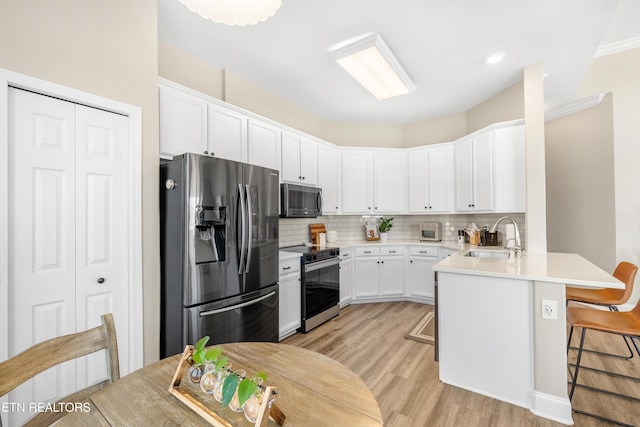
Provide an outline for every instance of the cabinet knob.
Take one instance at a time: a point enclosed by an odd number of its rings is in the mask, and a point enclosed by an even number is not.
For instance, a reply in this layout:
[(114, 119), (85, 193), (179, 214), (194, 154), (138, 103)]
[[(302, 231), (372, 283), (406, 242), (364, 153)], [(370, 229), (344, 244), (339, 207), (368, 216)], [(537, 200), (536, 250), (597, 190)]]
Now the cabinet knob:
[(384, 264), (384, 261), (381, 261), (382, 264)]
[(99, 278), (97, 281), (98, 284), (101, 284), (105, 282), (105, 279), (103, 278)]
[(205, 149), (204, 154), (208, 154), (208, 151), (206, 150)]
[(413, 263), (413, 260), (410, 260), (410, 263)]
[(293, 267), (289, 266), (288, 267), (284, 267), (283, 270), (289, 270)]
[(373, 208), (376, 210), (379, 208), (377, 207)]
[(306, 179), (304, 178), (306, 177), (302, 176), (302, 180)]
[(427, 207), (430, 209), (432, 209), (432, 206)]

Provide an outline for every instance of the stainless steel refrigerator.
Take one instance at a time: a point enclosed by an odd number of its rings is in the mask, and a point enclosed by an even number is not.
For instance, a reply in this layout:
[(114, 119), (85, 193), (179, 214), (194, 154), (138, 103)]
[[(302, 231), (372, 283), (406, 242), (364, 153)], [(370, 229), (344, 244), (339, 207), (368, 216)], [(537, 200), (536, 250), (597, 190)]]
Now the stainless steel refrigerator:
[(245, 341), (278, 341), (278, 208), (279, 176), (278, 171), (241, 163), (188, 153), (160, 165), (161, 250), (161, 358), (182, 352), (186, 344), (194, 344), (201, 336), (210, 335), (210, 344)]

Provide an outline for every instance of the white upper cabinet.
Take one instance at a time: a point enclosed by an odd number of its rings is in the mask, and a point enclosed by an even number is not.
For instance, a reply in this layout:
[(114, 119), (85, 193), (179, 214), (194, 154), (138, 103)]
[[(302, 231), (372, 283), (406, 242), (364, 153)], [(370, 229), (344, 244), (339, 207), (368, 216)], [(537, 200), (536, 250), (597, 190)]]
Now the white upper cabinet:
[(318, 185), (322, 190), (323, 204), (322, 209), (324, 215), (331, 214), (338, 214), (341, 210), (340, 208), (341, 204), (340, 200), (341, 166), (340, 150), (336, 147), (332, 145), (324, 143), (318, 143), (317, 150)]
[(366, 150), (342, 150), (342, 213), (368, 213), (372, 212), (373, 206), (373, 152)]
[(160, 106), (160, 153), (162, 158), (169, 158), (187, 152), (210, 155), (220, 158), (242, 162), (247, 162), (247, 119), (245, 115), (232, 109), (220, 104), (222, 102), (185, 88), (178, 87), (167, 83), (161, 83), (159, 88)]
[(457, 212), (525, 212), (525, 188), (524, 125), (518, 124), (512, 124), (493, 127), (464, 138), (455, 143), (455, 167), (456, 197), (455, 208)]
[(453, 209), (453, 146), (449, 144), (440, 144), (407, 151), (408, 177), (408, 213), (450, 213)]
[(314, 186), (318, 184), (317, 142), (309, 138), (290, 132), (282, 131), (282, 160), (281, 181)]
[(396, 150), (375, 151), (361, 150), (342, 150), (342, 213), (379, 214), (402, 213), (404, 186), (403, 178), (404, 168), (404, 152)]
[(281, 129), (268, 123), (257, 119), (249, 118), (248, 123), (249, 132), (248, 137), (248, 163), (259, 166), (279, 170), (280, 147)]
[(166, 86), (159, 86), (160, 128), (160, 152), (163, 157), (168, 158), (187, 152), (202, 154), (208, 151), (207, 130), (207, 111), (208, 105), (206, 99), (191, 93)]
[(221, 158), (241, 162), (247, 162), (247, 118), (243, 114), (230, 110), (226, 108), (210, 104), (208, 107), (208, 129), (209, 141), (208, 148), (209, 154)]
[(374, 151), (374, 157), (373, 180), (374, 192), (373, 203), (374, 201), (373, 213), (377, 214), (402, 213), (404, 201), (404, 196), (405, 187), (403, 178), (405, 171), (405, 155), (404, 151)]

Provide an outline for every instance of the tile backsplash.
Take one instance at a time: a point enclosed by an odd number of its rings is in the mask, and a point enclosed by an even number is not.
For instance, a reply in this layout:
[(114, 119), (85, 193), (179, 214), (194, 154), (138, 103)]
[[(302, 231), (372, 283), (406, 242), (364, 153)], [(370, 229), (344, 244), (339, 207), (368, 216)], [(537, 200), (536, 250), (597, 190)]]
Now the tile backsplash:
[[(418, 240), (419, 233), (418, 224), (425, 222), (440, 222), (442, 226), (442, 241), (457, 241), (457, 229), (464, 229), (470, 222), (474, 222), (479, 228), (486, 226), (490, 229), (498, 218), (506, 215), (511, 217), (517, 222), (521, 237), (523, 247), (526, 247), (525, 228), (525, 213), (493, 214), (461, 214), (439, 215), (395, 215), (394, 225), (389, 235), (389, 240), (404, 241)], [(279, 241), (280, 247), (289, 246), (310, 242), (309, 224), (324, 223), (327, 230), (336, 230), (339, 241), (351, 241), (358, 242), (365, 241), (364, 223), (368, 219), (358, 215), (329, 215), (316, 218), (304, 218), (298, 219), (286, 218), (280, 219), (280, 236)], [(497, 230), (502, 233), (501, 241), (504, 237), (504, 225), (509, 221), (503, 221)]]

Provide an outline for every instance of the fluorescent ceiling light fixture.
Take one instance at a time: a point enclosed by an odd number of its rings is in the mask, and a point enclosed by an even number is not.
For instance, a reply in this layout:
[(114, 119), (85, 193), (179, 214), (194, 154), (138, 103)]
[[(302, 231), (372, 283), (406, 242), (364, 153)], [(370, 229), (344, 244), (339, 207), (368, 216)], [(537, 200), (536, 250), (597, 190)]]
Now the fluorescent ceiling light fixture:
[(505, 56), (505, 52), (496, 52), (486, 58), (486, 63), (489, 64), (495, 64), (500, 62), (503, 60)]
[(198, 14), (205, 19), (209, 19), (217, 23), (223, 23), (229, 25), (233, 25), (244, 26), (248, 24), (253, 25), (264, 21), (274, 15), (281, 5), (281, 0), (178, 0), (182, 3), (186, 5), (189, 10)]
[(354, 41), (342, 43), (329, 49), (331, 58), (335, 60), (363, 86), (379, 100), (410, 93), (415, 90), (415, 86), (407, 74), (379, 34), (375, 33), (358, 38)]

